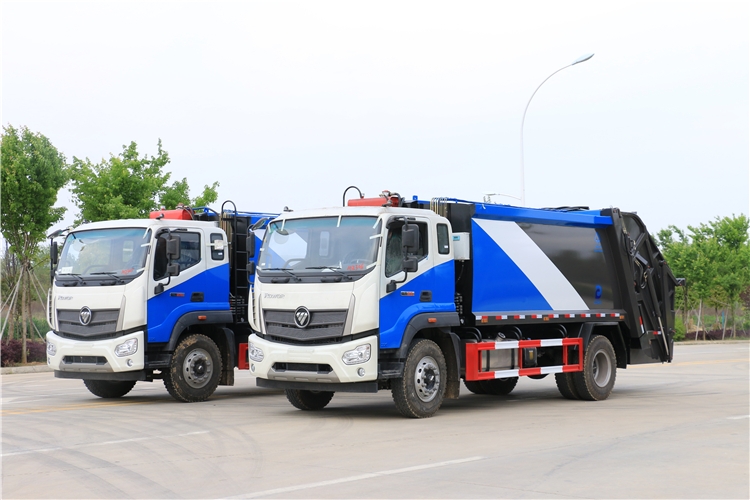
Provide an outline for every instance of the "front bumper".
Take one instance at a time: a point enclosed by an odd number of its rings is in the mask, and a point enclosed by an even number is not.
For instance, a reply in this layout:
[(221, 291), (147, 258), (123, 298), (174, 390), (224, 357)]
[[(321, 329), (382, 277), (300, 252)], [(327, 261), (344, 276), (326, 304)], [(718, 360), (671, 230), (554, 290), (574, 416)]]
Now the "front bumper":
[[(264, 357), (262, 361), (249, 360), (251, 373), (259, 378), (284, 382), (294, 382), (328, 384), (354, 383), (378, 380), (378, 336), (371, 336), (341, 344), (304, 346), (282, 344), (271, 342), (252, 334), (248, 341), (263, 351)], [(369, 360), (363, 363), (347, 366), (342, 359), (344, 353), (364, 344), (369, 344), (371, 355)]]
[[(143, 370), (145, 363), (145, 354), (144, 333), (140, 331), (116, 338), (92, 341), (71, 340), (61, 337), (51, 331), (47, 333), (47, 342), (55, 346), (56, 352), (53, 356), (47, 355), (48, 366), (56, 371), (80, 373), (108, 373), (129, 372)], [(119, 357), (114, 354), (115, 347), (133, 338), (138, 339), (138, 349), (134, 354), (124, 357)]]

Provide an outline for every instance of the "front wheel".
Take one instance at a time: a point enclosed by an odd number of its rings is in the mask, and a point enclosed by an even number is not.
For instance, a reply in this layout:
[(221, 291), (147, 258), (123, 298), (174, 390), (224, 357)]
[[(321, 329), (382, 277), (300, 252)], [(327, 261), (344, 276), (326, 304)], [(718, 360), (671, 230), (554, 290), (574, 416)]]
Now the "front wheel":
[(446, 362), (442, 352), (436, 343), (426, 339), (422, 339), (413, 344), (407, 356), (405, 363), (403, 377), (395, 380), (392, 389), (392, 396), (399, 411), (402, 415), (412, 418), (429, 418), (437, 412), (443, 401), (445, 390), (445, 378), (447, 374)]
[(606, 399), (612, 391), (615, 383), (616, 373), (616, 356), (611, 343), (605, 336), (597, 335), (591, 339), (584, 355), (584, 371), (573, 373), (573, 380), (579, 397), (584, 400), (595, 401)]
[(197, 402), (204, 401), (212, 395), (217, 387), (222, 369), (222, 363), (220, 350), (211, 338), (201, 334), (193, 334), (182, 340), (178, 345), (172, 357), (169, 368), (164, 374), (164, 384), (170, 395), (180, 402)]
[(300, 410), (311, 411), (315, 411), (323, 409), (332, 399), (335, 392), (323, 391), (297, 390), (287, 389), (285, 392), (287, 398), (292, 405)]
[(85, 386), (91, 393), (101, 398), (110, 399), (115, 398), (119, 398), (130, 392), (137, 382), (133, 381), (116, 381), (94, 380), (83, 380)]

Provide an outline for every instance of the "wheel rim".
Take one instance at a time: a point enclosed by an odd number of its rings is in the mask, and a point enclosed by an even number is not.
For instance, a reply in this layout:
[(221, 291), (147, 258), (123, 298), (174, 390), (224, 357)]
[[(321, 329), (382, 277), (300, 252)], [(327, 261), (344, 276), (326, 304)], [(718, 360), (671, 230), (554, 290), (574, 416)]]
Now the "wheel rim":
[(440, 371), (436, 360), (430, 356), (425, 356), (418, 362), (414, 376), (415, 387), (417, 395), (422, 402), (431, 402), (438, 394), (440, 386)]
[(213, 373), (213, 364), (209, 353), (203, 349), (198, 348), (189, 352), (183, 364), (183, 373), (187, 384), (194, 388), (203, 388), (209, 381)]
[(592, 370), (592, 376), (595, 383), (600, 387), (605, 387), (609, 382), (611, 375), (611, 361), (608, 355), (603, 350), (599, 350), (594, 356)]

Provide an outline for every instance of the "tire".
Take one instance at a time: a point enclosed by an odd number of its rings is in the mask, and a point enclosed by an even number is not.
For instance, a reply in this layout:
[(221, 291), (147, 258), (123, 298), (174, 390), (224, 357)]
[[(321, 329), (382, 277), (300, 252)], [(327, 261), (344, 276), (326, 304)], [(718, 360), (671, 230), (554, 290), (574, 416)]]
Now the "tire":
[(580, 400), (581, 398), (578, 393), (573, 380), (573, 373), (555, 373), (555, 382), (560, 393), (564, 398), (572, 400)]
[(447, 369), (444, 356), (437, 344), (429, 340), (421, 339), (412, 345), (405, 361), (403, 377), (393, 380), (392, 391), (392, 396), (399, 412), (405, 417), (414, 418), (425, 418), (433, 416), (438, 410), (443, 402), (446, 385)]
[(464, 379), (464, 384), (469, 391), (475, 394), (482, 395), (487, 394), (481, 384), (481, 381), (465, 381)]
[(334, 396), (334, 392), (301, 390), (287, 389), (285, 392), (287, 398), (292, 405), (300, 410), (311, 411), (315, 411), (320, 410), (327, 406)]
[(584, 371), (573, 373), (573, 379), (577, 392), (581, 399), (592, 401), (605, 400), (611, 393), (615, 384), (616, 372), (616, 356), (611, 343), (606, 337), (599, 335), (592, 337), (584, 354)]
[(179, 343), (172, 356), (169, 369), (164, 373), (164, 384), (170, 395), (177, 400), (183, 402), (201, 402), (209, 398), (217, 388), (222, 370), (222, 361), (220, 351), (216, 344), (207, 336), (200, 334), (194, 334), (185, 338)]
[(116, 381), (94, 380), (83, 380), (85, 386), (91, 393), (101, 398), (110, 399), (115, 398), (119, 398), (130, 392), (135, 385), (137, 381)]
[(484, 380), (480, 382), (486, 394), (495, 395), (507, 395), (511, 393), (515, 387), (518, 381), (518, 377), (509, 377), (505, 378), (488, 380)]

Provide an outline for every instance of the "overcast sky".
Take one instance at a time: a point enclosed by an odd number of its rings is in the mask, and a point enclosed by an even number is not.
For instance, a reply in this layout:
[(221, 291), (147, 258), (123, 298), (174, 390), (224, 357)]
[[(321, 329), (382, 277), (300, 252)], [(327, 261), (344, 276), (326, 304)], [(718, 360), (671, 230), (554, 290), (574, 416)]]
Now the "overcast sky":
[[(158, 138), (173, 161), (167, 167), (175, 180), (187, 177), (194, 196), (206, 185), (219, 180), (219, 200), (232, 199), (241, 210), (275, 211), (340, 205), (343, 190), (354, 183), (370, 197), (385, 189), (424, 199), (440, 196), (480, 201), (488, 191), (520, 196), (521, 124), (524, 108), (535, 88), (554, 71), (593, 51), (593, 59), (559, 72), (541, 87), (528, 108), (524, 130), (526, 205), (533, 207), (576, 205), (637, 211), (653, 232), (672, 224), (682, 227), (749, 211), (749, 45), (750, 7), (748, 2), (590, 1), (392, 2), (310, 1), (268, 2), (2, 1), (2, 123), (43, 133), (70, 161), (74, 156), (98, 162), (135, 140), (141, 153), (155, 154)], [(70, 206), (64, 224), (71, 223), (77, 212), (64, 192), (59, 201)], [(517, 200), (495, 196), (494, 201), (518, 205)]]

